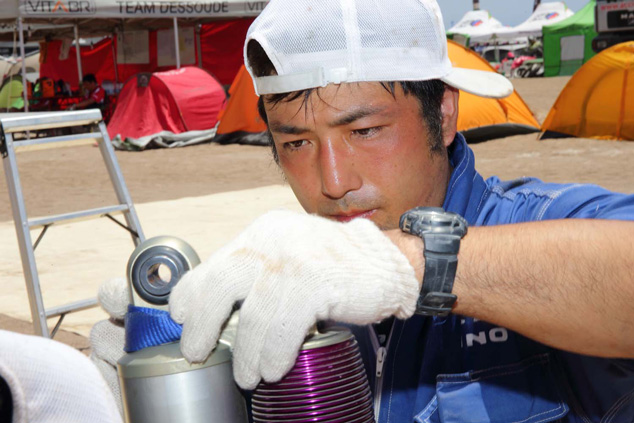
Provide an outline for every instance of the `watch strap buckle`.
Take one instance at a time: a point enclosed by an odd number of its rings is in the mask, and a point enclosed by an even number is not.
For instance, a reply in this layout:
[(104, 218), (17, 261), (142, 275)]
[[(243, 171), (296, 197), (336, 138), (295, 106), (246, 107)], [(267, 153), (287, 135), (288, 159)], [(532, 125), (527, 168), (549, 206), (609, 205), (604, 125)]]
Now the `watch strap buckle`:
[(447, 316), (451, 311), (457, 299), (456, 294), (441, 292), (428, 292), (423, 298), (422, 294), (417, 301), (416, 314), (426, 316)]

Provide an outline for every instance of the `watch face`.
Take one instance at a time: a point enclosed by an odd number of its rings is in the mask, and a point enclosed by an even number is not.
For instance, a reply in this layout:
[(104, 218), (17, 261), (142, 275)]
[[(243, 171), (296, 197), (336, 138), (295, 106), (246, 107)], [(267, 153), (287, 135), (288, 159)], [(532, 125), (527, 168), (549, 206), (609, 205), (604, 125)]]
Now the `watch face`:
[(420, 207), (410, 210), (402, 215), (400, 221), (400, 227), (405, 232), (421, 236), (428, 233), (455, 235), (462, 237), (466, 234), (468, 225), (464, 218), (457, 214), (452, 212), (445, 212), (442, 208), (430, 207)]

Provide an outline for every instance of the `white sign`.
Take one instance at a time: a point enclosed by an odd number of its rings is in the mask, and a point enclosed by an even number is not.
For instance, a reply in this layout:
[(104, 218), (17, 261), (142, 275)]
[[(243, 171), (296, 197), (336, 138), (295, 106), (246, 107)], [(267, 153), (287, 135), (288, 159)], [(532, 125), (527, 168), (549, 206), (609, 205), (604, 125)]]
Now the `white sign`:
[(149, 64), (149, 31), (126, 31), (117, 34), (117, 63), (124, 64)]
[[(157, 31), (157, 63), (159, 67), (176, 65), (176, 58), (174, 34), (173, 29)], [(195, 36), (193, 27), (179, 27), (179, 39), (180, 61), (180, 65), (191, 65), (195, 64)]]
[(260, 1), (238, 0), (20, 0), (20, 8), (19, 12), (21, 16), (34, 16), (56, 18), (93, 17), (102, 18), (160, 18), (183, 17), (206, 18), (226, 18), (256, 16), (261, 12), (269, 0)]
[(73, 40), (69, 38), (64, 38), (62, 41), (60, 48), (58, 60), (63, 61), (67, 60), (69, 55), (70, 48), (73, 43)]

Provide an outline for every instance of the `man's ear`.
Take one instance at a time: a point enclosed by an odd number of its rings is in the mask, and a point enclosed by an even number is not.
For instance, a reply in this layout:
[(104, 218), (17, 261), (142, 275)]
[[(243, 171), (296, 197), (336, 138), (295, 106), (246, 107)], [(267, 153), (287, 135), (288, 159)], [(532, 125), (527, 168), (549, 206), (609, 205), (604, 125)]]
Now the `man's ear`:
[(443, 143), (446, 148), (450, 146), (456, 136), (457, 130), (459, 95), (459, 90), (453, 87), (446, 85), (441, 106), (443, 137)]

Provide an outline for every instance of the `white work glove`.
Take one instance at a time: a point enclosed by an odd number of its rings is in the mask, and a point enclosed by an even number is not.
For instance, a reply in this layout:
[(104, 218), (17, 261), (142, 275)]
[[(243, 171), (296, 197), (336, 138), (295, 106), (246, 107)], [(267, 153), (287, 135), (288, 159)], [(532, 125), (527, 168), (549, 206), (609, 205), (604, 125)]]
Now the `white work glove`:
[(26, 335), (0, 330), (0, 377), (6, 381), (10, 389), (13, 416), (10, 422), (17, 423), (121, 423), (122, 421), (109, 388), (91, 361), (77, 350), (57, 341), (41, 337)]
[(107, 281), (100, 286), (98, 296), (98, 301), (104, 310), (110, 315), (110, 319), (97, 322), (93, 327), (90, 334), (91, 354), (90, 358), (100, 371), (112, 392), (121, 415), (123, 415), (121, 393), (116, 365), (118, 361), (124, 354), (125, 335), (124, 320), (129, 302), (129, 291), (128, 284), (124, 278), (118, 278)]
[(233, 241), (183, 277), (171, 293), (169, 305), (172, 318), (183, 325), (181, 350), (187, 360), (197, 362), (203, 361), (215, 346), (222, 326), (236, 301), (243, 300), (233, 354), (234, 377), (239, 386), (253, 390), (262, 378), (269, 382), (278, 381), (292, 368), (305, 337), (316, 321), (329, 320), (362, 325), (377, 322), (392, 315), (404, 319), (413, 315), (419, 290), (413, 267), (396, 246), (369, 220), (357, 219), (345, 224), (310, 215), (287, 211), (274, 211), (261, 216)]

